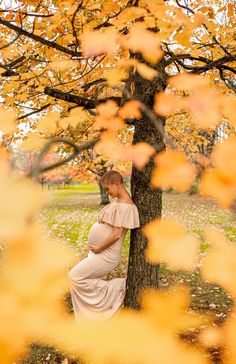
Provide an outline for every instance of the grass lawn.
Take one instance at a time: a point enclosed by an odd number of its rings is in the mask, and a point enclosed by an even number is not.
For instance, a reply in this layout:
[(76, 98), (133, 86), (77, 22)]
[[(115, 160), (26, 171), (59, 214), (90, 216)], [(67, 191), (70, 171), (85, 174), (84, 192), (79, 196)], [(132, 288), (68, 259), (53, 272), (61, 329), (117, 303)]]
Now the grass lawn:
[[(97, 219), (97, 215), (102, 206), (100, 206), (100, 196), (98, 186), (90, 184), (86, 184), (69, 187), (65, 189), (57, 190), (52, 190), (48, 192), (50, 199), (49, 204), (39, 211), (38, 215), (40, 219), (47, 227), (50, 236), (60, 238), (63, 245), (64, 244), (74, 248), (74, 254), (78, 256), (78, 260), (86, 256), (88, 251), (87, 244), (87, 238), (90, 227)], [(187, 194), (164, 193), (163, 198), (163, 216), (177, 219), (185, 226), (186, 230), (194, 232), (200, 236), (202, 241), (201, 248), (201, 255), (207, 254), (208, 244), (203, 237), (203, 232), (206, 227), (215, 226), (223, 230), (230, 241), (234, 243), (236, 239), (236, 224), (234, 216), (228, 211), (219, 209), (212, 201), (201, 198), (197, 196), (190, 196)], [(172, 272), (163, 264), (160, 265), (160, 289), (166, 289), (174, 283), (184, 283), (188, 285), (190, 289), (192, 298), (192, 309), (202, 312), (210, 312), (214, 317), (216, 322), (222, 322), (231, 308), (232, 303), (230, 295), (218, 286), (202, 281), (199, 269), (196, 269), (193, 273), (189, 273), (182, 271)], [(30, 356), (27, 360), (27, 364), (44, 363), (57, 363), (56, 358), (59, 354), (54, 349), (44, 348), (33, 346)], [(130, 233), (128, 232), (124, 241), (122, 251), (122, 259), (119, 266), (110, 276), (110, 278), (116, 276), (125, 276), (127, 268), (129, 247), (129, 239)], [(50, 360), (54, 357), (54, 361), (47, 361), (46, 356), (50, 355)]]

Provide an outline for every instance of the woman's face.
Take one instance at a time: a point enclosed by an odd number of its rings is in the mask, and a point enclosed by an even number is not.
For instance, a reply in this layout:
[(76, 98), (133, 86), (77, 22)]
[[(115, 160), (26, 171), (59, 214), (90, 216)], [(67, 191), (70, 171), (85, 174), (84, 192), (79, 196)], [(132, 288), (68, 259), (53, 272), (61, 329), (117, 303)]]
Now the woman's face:
[(108, 194), (112, 197), (110, 198), (114, 198), (118, 196), (118, 193), (119, 187), (117, 183), (112, 184), (104, 183), (103, 186), (107, 193)]

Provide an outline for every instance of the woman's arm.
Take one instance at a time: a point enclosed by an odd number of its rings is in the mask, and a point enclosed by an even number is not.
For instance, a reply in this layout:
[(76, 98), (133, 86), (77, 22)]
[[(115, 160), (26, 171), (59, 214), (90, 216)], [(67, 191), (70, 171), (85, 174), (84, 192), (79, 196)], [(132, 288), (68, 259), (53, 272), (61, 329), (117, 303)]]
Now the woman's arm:
[(101, 252), (110, 246), (118, 240), (121, 236), (123, 232), (124, 228), (122, 227), (113, 227), (113, 229), (111, 233), (102, 243), (98, 245), (94, 245), (90, 244), (89, 247), (92, 252), (96, 254)]

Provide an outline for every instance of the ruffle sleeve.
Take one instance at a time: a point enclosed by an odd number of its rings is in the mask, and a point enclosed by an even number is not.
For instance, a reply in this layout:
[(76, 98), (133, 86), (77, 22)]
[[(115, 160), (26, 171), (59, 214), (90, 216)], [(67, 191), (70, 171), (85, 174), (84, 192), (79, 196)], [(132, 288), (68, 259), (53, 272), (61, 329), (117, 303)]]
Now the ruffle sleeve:
[(104, 207), (100, 212), (98, 216), (99, 220), (111, 225), (115, 227), (122, 227), (130, 229), (133, 229), (139, 227), (140, 225), (138, 210), (135, 204), (124, 203), (118, 202), (112, 202)]

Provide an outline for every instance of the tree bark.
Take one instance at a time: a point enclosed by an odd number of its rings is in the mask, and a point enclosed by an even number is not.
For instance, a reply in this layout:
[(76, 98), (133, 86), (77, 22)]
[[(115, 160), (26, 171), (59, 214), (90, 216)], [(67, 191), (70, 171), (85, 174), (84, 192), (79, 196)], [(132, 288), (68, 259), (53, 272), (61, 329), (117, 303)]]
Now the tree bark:
[(101, 203), (99, 204), (104, 205), (105, 205), (109, 203), (110, 201), (109, 202), (109, 197), (106, 192), (106, 191), (100, 182), (99, 181), (99, 185), (101, 197)]
[[(157, 188), (151, 188), (150, 183), (152, 172), (154, 165), (154, 158), (153, 156), (143, 170), (138, 170), (133, 164), (131, 179), (131, 190), (132, 198), (138, 208), (140, 220), (140, 228), (132, 229), (131, 233), (129, 257), (127, 281), (126, 286), (126, 294), (124, 302), (124, 306), (136, 309), (140, 309), (139, 295), (141, 290), (145, 287), (158, 287), (158, 275), (159, 265), (149, 264), (145, 258), (145, 250), (147, 246), (147, 240), (142, 232), (143, 226), (157, 217), (161, 217), (162, 205), (162, 191)], [(134, 76), (135, 94), (145, 105), (152, 109), (154, 100), (155, 93), (164, 89), (167, 83), (167, 76), (164, 69), (164, 63), (158, 64), (159, 72), (157, 78), (151, 81), (145, 80), (137, 75)], [(140, 142), (146, 142), (154, 146), (157, 152), (164, 149), (163, 137), (159, 133), (155, 127), (144, 115), (141, 120), (136, 120), (133, 144)], [(160, 122), (164, 124), (164, 118), (159, 118)]]

